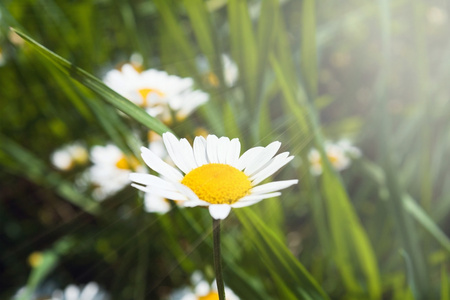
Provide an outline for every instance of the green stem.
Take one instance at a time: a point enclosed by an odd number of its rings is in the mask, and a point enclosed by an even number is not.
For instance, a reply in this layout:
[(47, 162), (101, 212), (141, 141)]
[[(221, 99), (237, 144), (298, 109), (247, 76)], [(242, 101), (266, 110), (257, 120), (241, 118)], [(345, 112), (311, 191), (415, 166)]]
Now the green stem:
[(220, 220), (213, 219), (213, 249), (214, 261), (214, 265), (216, 276), (217, 287), (219, 298), (219, 300), (225, 300), (225, 293), (222, 272), (221, 256), (220, 249)]

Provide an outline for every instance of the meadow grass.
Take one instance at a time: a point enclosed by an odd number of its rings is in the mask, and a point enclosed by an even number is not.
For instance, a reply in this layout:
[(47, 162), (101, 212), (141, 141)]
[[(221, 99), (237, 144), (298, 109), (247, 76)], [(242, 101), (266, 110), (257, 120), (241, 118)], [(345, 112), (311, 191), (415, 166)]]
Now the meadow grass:
[[(142, 195), (128, 187), (99, 203), (88, 190), (77, 189), (76, 181), (87, 165), (63, 173), (50, 164), (51, 153), (62, 145), (81, 140), (87, 147), (112, 143), (128, 154), (139, 157), (139, 146), (147, 146), (147, 130), (160, 134), (169, 131), (192, 140), (199, 129), (218, 136), (239, 137), (244, 150), (279, 140), (296, 159), (275, 176), (278, 180), (296, 178), (301, 182), (278, 197), (235, 211), (222, 224), (222, 252), (225, 284), (243, 299), (448, 299), (448, 259), (450, 248), (447, 217), (450, 212), (447, 163), (449, 114), (448, 103), (450, 73), (448, 8), (442, 1), (313, 1), (171, 0), (137, 1), (114, 0), (69, 2), (56, 0), (18, 1), (7, 0), (0, 3), (0, 100), (2, 111), (0, 122), (1, 205), (0, 218), (2, 233), (0, 297), (9, 297), (26, 284), (33, 291), (48, 281), (60, 285), (97, 281), (116, 299), (165, 299), (173, 290), (188, 283), (192, 272), (201, 269), (209, 281), (213, 280), (211, 219), (206, 209), (173, 206), (167, 214), (146, 213), (143, 208)], [(208, 93), (211, 99), (187, 119), (166, 125), (101, 82), (107, 71), (129, 62), (134, 52), (142, 55), (142, 67), (164, 70), (173, 75), (194, 78), (196, 87)], [(363, 154), (351, 159), (351, 165), (344, 170), (336, 170), (327, 152), (330, 142), (348, 138)], [(239, 76), (235, 84), (227, 85), (222, 54), (228, 54), (237, 65)], [(311, 173), (310, 149), (315, 148), (321, 160), (321, 175)], [(30, 267), (26, 260), (34, 251), (43, 255), (40, 261)], [(209, 66), (208, 74), (203, 71), (198, 59), (204, 59)]]

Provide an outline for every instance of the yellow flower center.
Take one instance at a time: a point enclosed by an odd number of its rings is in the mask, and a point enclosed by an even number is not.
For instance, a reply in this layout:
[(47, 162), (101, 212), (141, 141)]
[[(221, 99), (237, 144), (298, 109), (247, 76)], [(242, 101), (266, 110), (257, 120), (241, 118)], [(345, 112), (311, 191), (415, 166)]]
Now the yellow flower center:
[(209, 84), (214, 87), (218, 87), (219, 85), (219, 80), (217, 76), (212, 72), (210, 72), (206, 75), (206, 79)]
[(129, 170), (133, 170), (137, 168), (140, 164), (138, 160), (136, 158), (132, 157), (127, 157), (123, 155), (116, 163), (116, 167), (120, 169)]
[(212, 204), (232, 204), (248, 194), (252, 186), (250, 180), (244, 173), (233, 167), (227, 164), (211, 163), (199, 167), (192, 170), (187, 174), (185, 176), (181, 182), (184, 185), (190, 188), (199, 198)]
[(143, 105), (141, 106), (146, 106), (148, 105), (147, 101), (147, 97), (150, 93), (154, 93), (158, 95), (160, 97), (164, 97), (165, 94), (159, 90), (158, 89), (144, 88), (143, 89), (139, 89), (138, 91), (141, 96), (143, 100)]
[(214, 292), (210, 292), (210, 293), (204, 296), (199, 297), (198, 299), (201, 300), (219, 300), (219, 296), (218, 293)]
[(330, 155), (329, 153), (328, 158), (328, 159), (332, 165), (336, 165), (334, 164), (338, 163), (339, 159), (339, 157), (335, 155)]

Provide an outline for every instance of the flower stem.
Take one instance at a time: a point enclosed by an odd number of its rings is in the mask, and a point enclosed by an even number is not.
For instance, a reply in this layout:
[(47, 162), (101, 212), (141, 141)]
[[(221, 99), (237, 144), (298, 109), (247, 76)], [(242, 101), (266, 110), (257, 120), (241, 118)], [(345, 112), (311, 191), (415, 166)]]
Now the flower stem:
[(214, 265), (216, 277), (217, 287), (219, 298), (219, 300), (225, 300), (225, 293), (222, 272), (221, 254), (220, 249), (220, 220), (213, 219), (213, 245)]

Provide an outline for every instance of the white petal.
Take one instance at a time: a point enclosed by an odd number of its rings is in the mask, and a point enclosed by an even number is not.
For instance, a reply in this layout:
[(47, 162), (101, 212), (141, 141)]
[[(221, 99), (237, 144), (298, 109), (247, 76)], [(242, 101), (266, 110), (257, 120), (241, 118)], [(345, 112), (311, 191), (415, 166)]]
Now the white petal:
[(228, 164), (234, 167), (236, 167), (239, 157), (240, 153), (240, 149), (241, 145), (239, 141), (240, 140), (236, 138), (231, 140), (228, 151), (226, 160), (226, 164)]
[(227, 154), (229, 150), (229, 146), (230, 142), (229, 138), (225, 137), (221, 137), (218, 142), (218, 147), (217, 151), (218, 161), (219, 163), (224, 164), (226, 163)]
[(67, 286), (64, 293), (65, 297), (65, 299), (70, 300), (77, 300), (80, 292), (78, 287), (72, 284), (68, 286)]
[(97, 283), (93, 282), (91, 282), (87, 284), (82, 291), (79, 297), (79, 299), (86, 300), (93, 300), (99, 291), (99, 287)]
[(197, 164), (194, 157), (193, 152), (193, 150), (187, 139), (183, 138), (179, 141), (180, 149), (182, 152), (184, 161), (190, 172), (191, 170), (197, 168)]
[(210, 286), (208, 282), (204, 280), (203, 280), (196, 284), (195, 289), (195, 294), (201, 297), (202, 298), (207, 295), (210, 291)]
[(164, 198), (151, 193), (146, 193), (144, 199), (145, 211), (163, 214), (169, 211), (170, 211), (171, 207), (167, 200)]
[(207, 140), (206, 138), (207, 146), (206, 144), (207, 150), (207, 156), (210, 163), (219, 163), (218, 157), (217, 154), (218, 144), (218, 140), (217, 136), (213, 135), (208, 135)]
[(249, 201), (260, 200), (269, 198), (276, 197), (281, 195), (281, 192), (273, 192), (275, 193), (259, 194), (253, 195), (253, 194), (246, 196), (242, 198), (235, 203), (234, 204), (241, 202), (245, 202)]
[(186, 164), (183, 158), (183, 156), (180, 150), (180, 144), (178, 140), (172, 133), (168, 132), (167, 132), (162, 135), (164, 143), (169, 154), (172, 160), (178, 168), (186, 174), (190, 171), (190, 169)]
[(208, 206), (212, 205), (208, 202), (201, 200), (190, 200), (183, 202), (183, 206), (186, 207), (191, 207), (204, 206)]
[(194, 141), (194, 155), (197, 165), (200, 166), (208, 163), (206, 151), (206, 142), (205, 138), (201, 136), (197, 136)]
[(148, 149), (144, 147), (141, 147), (141, 155), (146, 164), (152, 169), (162, 175), (173, 181), (181, 181), (183, 177), (183, 175), (177, 170), (163, 161), (155, 154)]
[(137, 184), (132, 184), (130, 185), (138, 189), (147, 193), (149, 193), (165, 198), (173, 200), (184, 201), (188, 200), (187, 196), (182, 194), (178, 192), (161, 189), (153, 186), (149, 187), (142, 186)]
[(268, 193), (283, 189), (284, 189), (290, 186), (298, 183), (298, 180), (286, 180), (284, 181), (278, 181), (272, 182), (258, 186), (254, 187), (251, 192), (251, 195)]
[(289, 153), (285, 152), (278, 155), (271, 160), (271, 162), (257, 173), (250, 178), (254, 187), (256, 185), (258, 184), (265, 179), (273, 174), (286, 164), (293, 159), (293, 156), (288, 157)]
[(174, 183), (174, 184), (179, 192), (183, 194), (190, 200), (195, 201), (199, 200), (198, 196), (188, 187), (180, 183)]
[(264, 149), (263, 147), (253, 147), (248, 150), (239, 158), (237, 163), (236, 166), (237, 169), (242, 170), (246, 167), (247, 167), (247, 165), (253, 158), (254, 157), (260, 154)]
[(271, 160), (278, 150), (280, 148), (281, 144), (281, 143), (277, 141), (270, 144), (266, 147), (264, 149), (260, 154), (256, 156), (250, 161), (245, 169), (244, 173), (248, 176), (250, 176), (257, 172), (257, 171), (263, 167)]
[(259, 199), (244, 201), (239, 201), (230, 205), (233, 208), (240, 208), (250, 206), (254, 204), (258, 203), (263, 200), (265, 199), (263, 198), (257, 198)]
[(136, 173), (132, 173), (129, 175), (129, 179), (134, 182), (137, 183), (147, 186), (155, 186), (160, 188), (163, 189), (169, 190), (176, 191), (176, 189), (173, 183), (167, 181), (161, 178), (154, 175), (148, 174)]
[(225, 219), (229, 214), (231, 210), (231, 206), (227, 204), (213, 204), (209, 206), (209, 211), (212, 217), (217, 220), (218, 219)]

